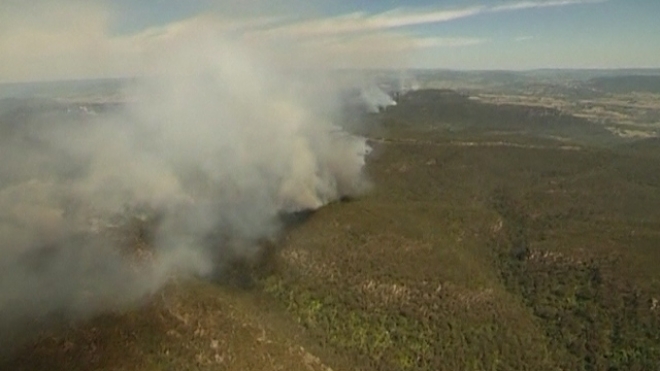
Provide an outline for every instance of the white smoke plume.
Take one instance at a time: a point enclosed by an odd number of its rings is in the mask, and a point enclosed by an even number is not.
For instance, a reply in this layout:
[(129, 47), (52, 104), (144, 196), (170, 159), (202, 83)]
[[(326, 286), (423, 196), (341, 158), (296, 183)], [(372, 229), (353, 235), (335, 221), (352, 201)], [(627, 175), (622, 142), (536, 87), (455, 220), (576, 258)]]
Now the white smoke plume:
[(421, 84), (413, 72), (403, 72), (399, 75), (397, 87), (397, 92), (402, 94), (411, 91), (415, 91), (421, 89)]
[(383, 109), (387, 107), (396, 105), (396, 101), (388, 94), (376, 85), (370, 85), (361, 90), (360, 97), (369, 112), (378, 112)]
[[(5, 347), (51, 324), (77, 322), (108, 311), (121, 310), (139, 305), (176, 275), (209, 275), (222, 262), (236, 255), (253, 255), (260, 240), (274, 236), (279, 231), (279, 214), (319, 208), (342, 197), (359, 195), (370, 187), (364, 175), (365, 158), (370, 150), (365, 139), (345, 132), (330, 119), (336, 106), (336, 87), (327, 85), (327, 79), (299, 76), (259, 61), (265, 56), (211, 34), (178, 44), (151, 66), (151, 75), (130, 86), (125, 104), (94, 115), (83, 112), (75, 116), (53, 113), (30, 116), (7, 114), (0, 116), (0, 336), (0, 347)], [(153, 222), (151, 258), (134, 260), (130, 243), (109, 232), (125, 218)]]

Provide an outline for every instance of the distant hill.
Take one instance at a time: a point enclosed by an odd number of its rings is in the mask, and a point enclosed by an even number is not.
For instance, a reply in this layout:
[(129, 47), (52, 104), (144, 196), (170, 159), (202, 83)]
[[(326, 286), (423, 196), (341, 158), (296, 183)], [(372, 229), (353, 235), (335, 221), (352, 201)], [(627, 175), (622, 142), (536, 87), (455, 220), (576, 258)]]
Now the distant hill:
[[(31, 122), (37, 118), (41, 118), (44, 121), (52, 121), (56, 118), (63, 120), (80, 118), (90, 114), (96, 114), (115, 110), (122, 106), (122, 103), (112, 102), (105, 103), (87, 102), (82, 103), (72, 102), (64, 102), (49, 98), (35, 97), (31, 98), (0, 98), (0, 127), (11, 125), (9, 126), (23, 125)], [(48, 120), (43, 119), (48, 116)]]
[(604, 128), (585, 119), (576, 117), (553, 108), (515, 105), (511, 104), (489, 104), (473, 100), (466, 95), (451, 90), (433, 89), (408, 92), (397, 97), (398, 105), (387, 108), (385, 112), (385, 121), (389, 120), (399, 125), (409, 123), (416, 126), (434, 127), (443, 128), (454, 131), (475, 130), (506, 132), (519, 132), (534, 136), (545, 137), (549, 136), (566, 138), (583, 142), (600, 143), (609, 143), (616, 138)]
[(538, 70), (513, 71), (497, 70), (471, 71), (439, 70), (414, 70), (410, 72), (425, 88), (459, 89), (473, 91), (488, 91), (496, 93), (544, 95), (557, 96), (580, 99), (592, 99), (600, 97), (604, 94), (621, 93), (628, 93), (632, 91), (657, 92), (659, 88), (660, 69), (542, 69)]
[(586, 84), (596, 89), (614, 93), (648, 92), (649, 93), (660, 94), (660, 76), (642, 75), (626, 75), (624, 76), (609, 76), (597, 77), (589, 80)]
[(58, 98), (100, 97), (113, 96), (121, 92), (122, 88), (134, 81), (130, 79), (109, 79), (66, 80), (56, 81), (24, 82), (18, 83), (0, 83), (0, 98), (47, 98), (51, 99)]

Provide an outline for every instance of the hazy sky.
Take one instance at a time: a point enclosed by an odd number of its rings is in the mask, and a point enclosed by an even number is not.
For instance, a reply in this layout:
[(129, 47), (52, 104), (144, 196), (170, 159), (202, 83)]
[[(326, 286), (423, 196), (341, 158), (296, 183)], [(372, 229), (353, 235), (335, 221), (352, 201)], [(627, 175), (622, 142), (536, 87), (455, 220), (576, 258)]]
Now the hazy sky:
[(0, 81), (129, 75), (140, 73), (143, 62), (157, 51), (167, 50), (174, 39), (183, 42), (202, 30), (213, 30), (245, 44), (275, 50), (286, 44), (282, 57), (311, 64), (326, 64), (330, 67), (407, 67), (477, 69), (590, 68), (660, 67), (660, 0), (395, 0), (385, 1), (363, 0), (254, 0), (242, 1), (194, 0), (1, 0), (0, 5)]

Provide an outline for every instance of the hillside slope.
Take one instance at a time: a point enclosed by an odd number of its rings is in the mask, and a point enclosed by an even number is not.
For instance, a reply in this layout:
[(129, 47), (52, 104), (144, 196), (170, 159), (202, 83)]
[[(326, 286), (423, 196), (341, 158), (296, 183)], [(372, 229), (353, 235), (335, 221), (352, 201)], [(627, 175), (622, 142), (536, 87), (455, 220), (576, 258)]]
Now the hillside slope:
[(361, 199), (332, 204), (309, 216), (306, 221), (291, 229), (277, 246), (268, 246), (262, 261), (239, 268), (241, 280), (248, 276), (249, 288), (194, 281), (176, 282), (139, 311), (103, 317), (69, 330), (46, 335), (23, 348), (3, 369), (32, 371), (99, 370), (501, 370), (655, 370), (660, 362), (660, 275), (656, 265), (660, 260), (660, 148), (645, 147), (643, 153), (631, 147), (601, 148), (537, 137), (538, 129), (518, 125), (524, 130), (498, 133), (492, 123), (480, 129), (481, 114), (463, 121), (474, 129), (449, 133), (442, 126), (426, 125), (416, 112), (436, 112), (429, 117), (448, 117), (460, 124), (465, 111), (456, 111), (429, 92), (380, 115), (392, 127), (379, 133), (368, 167), (375, 189)]

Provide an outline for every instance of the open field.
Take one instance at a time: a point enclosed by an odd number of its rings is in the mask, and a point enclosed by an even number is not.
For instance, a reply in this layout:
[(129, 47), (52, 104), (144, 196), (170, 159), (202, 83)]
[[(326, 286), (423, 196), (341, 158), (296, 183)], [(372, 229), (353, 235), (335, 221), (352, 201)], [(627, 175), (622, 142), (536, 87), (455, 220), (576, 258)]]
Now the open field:
[(515, 105), (551, 109), (588, 120), (601, 125), (622, 138), (644, 138), (660, 136), (660, 79), (656, 70), (623, 72), (593, 71), (550, 71), (508, 72), (491, 72), (452, 74), (448, 72), (422, 74), (421, 85), (427, 87), (456, 89), (467, 92), (477, 101), (500, 105)]
[[(660, 147), (656, 139), (624, 140), (590, 119), (571, 115), (560, 102), (484, 95), (479, 102), (449, 91), (420, 90), (400, 97), (398, 104), (368, 118), (374, 127), (368, 130), (374, 150), (366, 167), (375, 189), (364, 197), (324, 207), (290, 230), (274, 245), (269, 245), (261, 260), (235, 267), (223, 284), (195, 281), (176, 281), (140, 310), (104, 316), (76, 327), (47, 334), (25, 346), (0, 368), (19, 371), (110, 370), (617, 370), (660, 370)], [(645, 104), (657, 110), (659, 103), (650, 96)]]

